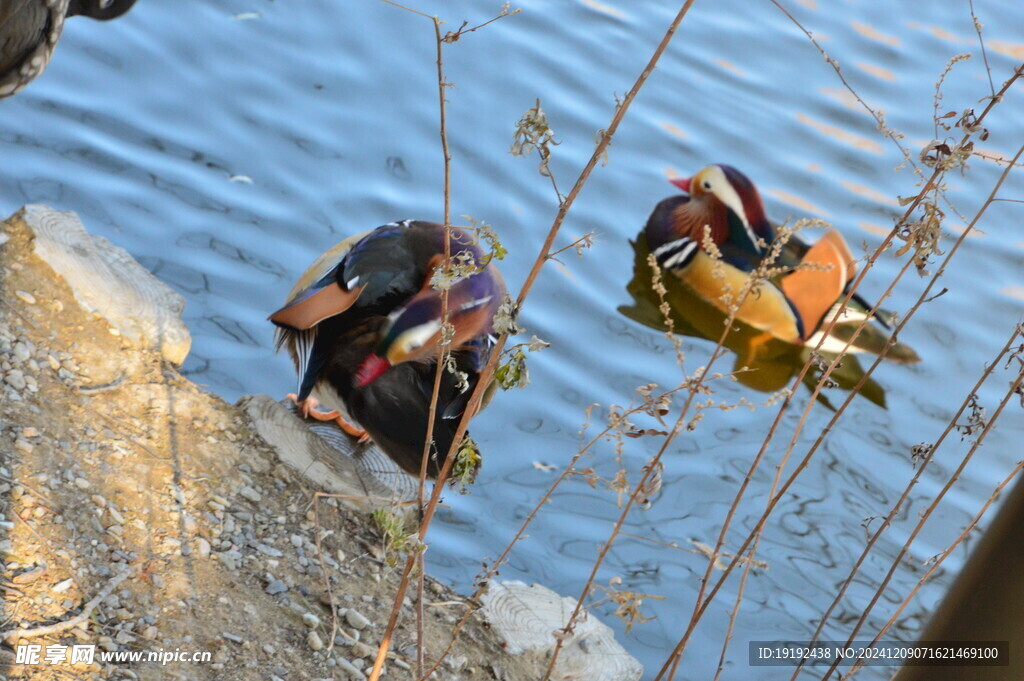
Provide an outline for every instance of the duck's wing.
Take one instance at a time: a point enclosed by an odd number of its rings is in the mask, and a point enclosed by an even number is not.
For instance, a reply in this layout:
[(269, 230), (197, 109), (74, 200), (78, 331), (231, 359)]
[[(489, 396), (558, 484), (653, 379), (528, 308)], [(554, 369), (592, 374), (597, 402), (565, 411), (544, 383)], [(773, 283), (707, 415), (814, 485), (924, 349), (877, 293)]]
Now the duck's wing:
[(443, 243), (438, 243), (438, 237), (443, 234), (443, 227), (434, 223), (406, 220), (381, 226), (354, 245), (343, 261), (341, 276), (347, 288), (359, 287), (363, 291), (360, 302), (361, 307), (378, 307), (385, 315), (425, 288), (434, 266), (443, 254)]
[(357, 302), (368, 311), (386, 314), (424, 288), (428, 276), (438, 256), (437, 236), (444, 228), (433, 223), (406, 220), (388, 224), (350, 237), (323, 254), (306, 270), (292, 290), (285, 305), (269, 317), (277, 325), (299, 330), (311, 328), (325, 319), (343, 312)]
[[(361, 287), (343, 288), (340, 284), (339, 271), (354, 246), (372, 232), (364, 232), (346, 239), (318, 257), (302, 275), (292, 289), (284, 306), (269, 316), (269, 320), (282, 329), (297, 331), (312, 329), (316, 324), (349, 308), (361, 294)], [(284, 343), (288, 334), (281, 331), (278, 335), (278, 346)]]
[(327, 358), (322, 338), (318, 344), (318, 323), (348, 309), (359, 298), (360, 290), (344, 290), (337, 283), (338, 269), (353, 246), (370, 233), (364, 232), (346, 239), (317, 258), (311, 266), (302, 274), (290, 293), (284, 306), (268, 318), (278, 326), (275, 339), (277, 349), (285, 347), (295, 363), (298, 377), (297, 392), (299, 399), (306, 399), (315, 385), (316, 379)]

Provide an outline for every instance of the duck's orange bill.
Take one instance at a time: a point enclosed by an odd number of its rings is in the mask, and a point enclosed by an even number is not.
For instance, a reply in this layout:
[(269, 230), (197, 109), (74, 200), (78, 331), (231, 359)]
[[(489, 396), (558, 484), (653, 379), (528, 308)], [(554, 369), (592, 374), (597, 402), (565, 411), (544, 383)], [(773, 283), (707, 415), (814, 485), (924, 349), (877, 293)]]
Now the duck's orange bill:
[(674, 178), (669, 180), (671, 184), (679, 188), (685, 192), (690, 193), (691, 178)]

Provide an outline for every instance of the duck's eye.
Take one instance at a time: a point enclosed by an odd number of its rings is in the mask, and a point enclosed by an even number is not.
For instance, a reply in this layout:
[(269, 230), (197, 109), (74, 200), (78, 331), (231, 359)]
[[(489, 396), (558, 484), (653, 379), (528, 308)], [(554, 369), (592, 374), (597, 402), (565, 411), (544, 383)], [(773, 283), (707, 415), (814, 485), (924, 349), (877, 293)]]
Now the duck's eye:
[(702, 184), (703, 189), (706, 190), (710, 191), (712, 187), (711, 186), (710, 182), (705, 180)]

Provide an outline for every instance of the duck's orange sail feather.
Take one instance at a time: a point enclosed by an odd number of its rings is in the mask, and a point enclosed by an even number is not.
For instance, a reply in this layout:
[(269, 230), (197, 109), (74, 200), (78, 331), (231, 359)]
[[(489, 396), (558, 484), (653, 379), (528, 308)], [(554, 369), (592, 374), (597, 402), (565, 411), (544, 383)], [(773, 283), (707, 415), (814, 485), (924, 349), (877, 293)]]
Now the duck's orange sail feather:
[(802, 267), (781, 279), (780, 285), (785, 295), (796, 309), (803, 323), (804, 339), (810, 337), (817, 328), (823, 317), (839, 298), (856, 270), (853, 255), (839, 231), (830, 230), (806, 252), (801, 262)]

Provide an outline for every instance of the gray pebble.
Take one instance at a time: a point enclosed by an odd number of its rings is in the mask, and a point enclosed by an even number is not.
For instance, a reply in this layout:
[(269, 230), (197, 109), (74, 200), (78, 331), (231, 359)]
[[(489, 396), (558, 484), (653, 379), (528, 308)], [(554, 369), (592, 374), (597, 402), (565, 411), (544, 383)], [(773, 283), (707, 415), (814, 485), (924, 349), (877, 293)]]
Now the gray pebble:
[(243, 486), (238, 491), (239, 495), (254, 503), (261, 502), (262, 496), (256, 490), (248, 486)]
[(351, 678), (361, 681), (367, 678), (364, 673), (346, 659), (338, 657), (337, 659), (338, 663), (338, 667), (345, 671)]
[(13, 369), (4, 377), (6, 383), (16, 390), (23, 390), (26, 386), (25, 376), (21, 370)]
[(30, 352), (26, 344), (19, 341), (14, 344), (13, 349), (13, 355), (14, 359), (21, 363), (25, 362), (30, 359)]
[(279, 580), (274, 580), (268, 584), (265, 588), (265, 592), (271, 595), (274, 595), (288, 591), (288, 586), (283, 582)]
[(262, 553), (271, 557), (282, 557), (283, 553), (279, 550), (264, 544), (257, 544), (255, 547), (257, 551)]
[(237, 562), (234, 556), (231, 555), (231, 552), (222, 552), (218, 553), (218, 557), (225, 566), (228, 569), (233, 571), (237, 569)]
[(364, 615), (353, 609), (348, 609), (345, 615), (346, 619), (350, 626), (354, 627), (356, 629), (361, 630), (365, 629), (371, 625), (371, 623)]

